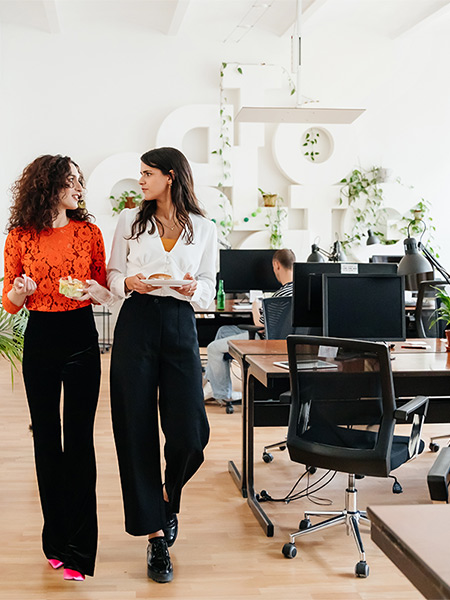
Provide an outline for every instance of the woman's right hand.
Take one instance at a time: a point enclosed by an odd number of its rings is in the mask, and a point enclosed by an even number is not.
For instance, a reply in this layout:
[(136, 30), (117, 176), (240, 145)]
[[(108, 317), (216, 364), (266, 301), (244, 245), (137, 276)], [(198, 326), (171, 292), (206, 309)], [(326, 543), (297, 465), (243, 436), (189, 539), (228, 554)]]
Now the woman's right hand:
[(125, 293), (136, 292), (141, 294), (145, 294), (149, 292), (160, 288), (160, 286), (153, 286), (149, 284), (143, 283), (140, 281), (147, 278), (141, 273), (125, 278), (124, 282), (125, 284)]
[(16, 294), (24, 296), (28, 296), (32, 294), (36, 291), (37, 287), (36, 283), (29, 277), (24, 274), (20, 277), (16, 277), (13, 283), (12, 289)]
[(37, 287), (36, 283), (30, 278), (24, 274), (20, 277), (16, 277), (14, 281), (11, 289), (8, 293), (7, 296), (12, 303), (17, 306), (21, 307), (25, 304), (26, 297), (32, 294), (36, 291)]

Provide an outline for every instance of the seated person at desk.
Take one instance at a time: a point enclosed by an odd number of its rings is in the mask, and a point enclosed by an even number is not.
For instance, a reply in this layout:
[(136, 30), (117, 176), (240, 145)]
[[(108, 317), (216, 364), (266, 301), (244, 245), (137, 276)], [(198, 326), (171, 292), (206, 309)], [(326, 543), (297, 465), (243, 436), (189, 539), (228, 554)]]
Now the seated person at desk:
[[(235, 325), (221, 326), (218, 330), (214, 341), (207, 346), (208, 360), (205, 371), (205, 376), (210, 385), (206, 384), (204, 388), (205, 399), (214, 399), (220, 402), (222, 401), (237, 400), (241, 398), (241, 392), (232, 392), (232, 383), (230, 369), (230, 361), (226, 357), (228, 350), (228, 342), (232, 340), (249, 338), (249, 331), (244, 331)], [(293, 251), (289, 249), (281, 249), (274, 252), (272, 260), (272, 265), (275, 276), (282, 286), (274, 293), (272, 297), (292, 296), (293, 290), (293, 265), (295, 261), (295, 256)], [(254, 324), (258, 326), (264, 327), (262, 308), (260, 303), (257, 299), (253, 304), (252, 309)]]

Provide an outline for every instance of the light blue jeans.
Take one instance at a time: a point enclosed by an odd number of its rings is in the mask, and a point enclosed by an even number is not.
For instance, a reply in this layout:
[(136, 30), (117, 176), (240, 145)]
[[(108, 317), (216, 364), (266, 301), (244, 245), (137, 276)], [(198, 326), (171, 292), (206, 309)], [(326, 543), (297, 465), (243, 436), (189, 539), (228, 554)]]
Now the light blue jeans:
[(215, 340), (210, 343), (207, 347), (208, 359), (205, 371), (206, 378), (210, 381), (214, 399), (219, 400), (230, 400), (232, 396), (232, 385), (230, 367), (230, 360), (225, 357), (228, 350), (228, 341), (238, 339), (248, 339), (249, 335), (247, 331), (244, 331), (237, 326), (233, 325), (226, 325), (219, 328), (216, 334)]

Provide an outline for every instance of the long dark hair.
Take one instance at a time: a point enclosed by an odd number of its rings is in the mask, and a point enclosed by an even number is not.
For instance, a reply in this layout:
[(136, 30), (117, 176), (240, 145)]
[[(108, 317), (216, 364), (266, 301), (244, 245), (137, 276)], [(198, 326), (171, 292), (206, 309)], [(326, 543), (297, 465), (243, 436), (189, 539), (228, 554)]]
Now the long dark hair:
[[(165, 175), (172, 175), (171, 197), (175, 210), (175, 217), (182, 227), (184, 239), (187, 245), (193, 243), (193, 228), (189, 213), (206, 216), (199, 204), (194, 192), (194, 185), (192, 171), (188, 161), (182, 152), (172, 147), (163, 147), (148, 151), (141, 156), (141, 160), (145, 165), (159, 170)], [(149, 234), (153, 234), (156, 230), (158, 222), (164, 230), (164, 225), (160, 222), (155, 214), (157, 206), (155, 201), (143, 201), (132, 226), (131, 239), (136, 239), (145, 232), (149, 220), (151, 225)]]
[[(79, 180), (83, 190), (85, 185), (84, 178), (78, 165), (69, 156), (55, 155), (44, 155), (37, 158), (26, 167), (21, 176), (12, 186), (13, 204), (10, 209), (10, 216), (7, 227), (7, 232), (17, 227), (36, 229), (38, 233), (45, 229), (52, 227), (53, 221), (58, 213), (59, 199), (60, 192), (65, 188), (69, 187), (68, 180), (71, 174), (71, 163), (75, 166), (79, 174)], [(67, 210), (67, 216), (71, 219), (78, 221), (89, 221), (93, 220), (84, 205), (84, 200), (81, 200), (77, 209), (73, 210)]]

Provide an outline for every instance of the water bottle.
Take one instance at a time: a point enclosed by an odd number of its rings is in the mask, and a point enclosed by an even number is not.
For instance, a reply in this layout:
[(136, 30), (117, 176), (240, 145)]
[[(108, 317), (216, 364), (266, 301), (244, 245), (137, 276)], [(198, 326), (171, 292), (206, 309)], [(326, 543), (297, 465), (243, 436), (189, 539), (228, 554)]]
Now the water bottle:
[(225, 308), (225, 293), (223, 285), (223, 280), (219, 280), (219, 284), (217, 293), (216, 302), (216, 306), (217, 310), (224, 310)]

